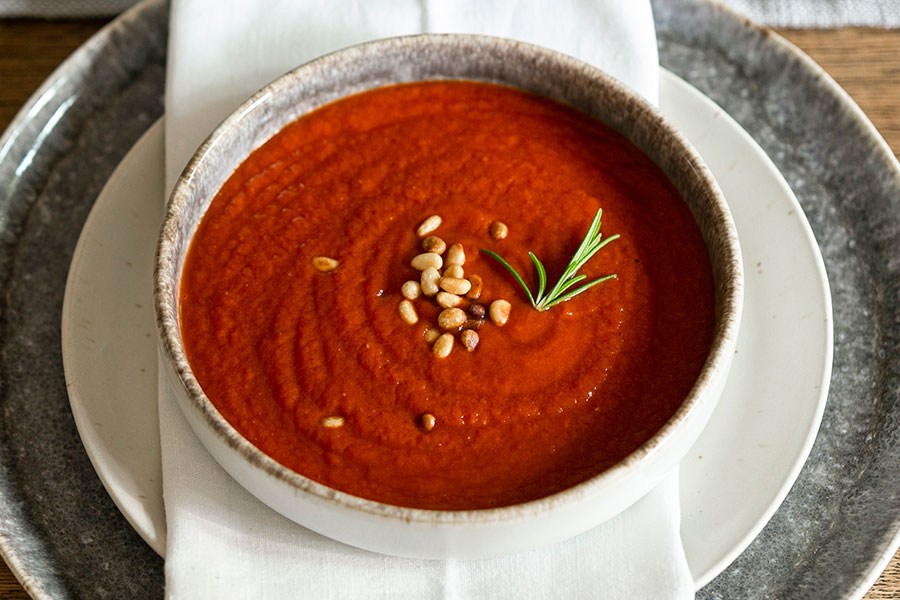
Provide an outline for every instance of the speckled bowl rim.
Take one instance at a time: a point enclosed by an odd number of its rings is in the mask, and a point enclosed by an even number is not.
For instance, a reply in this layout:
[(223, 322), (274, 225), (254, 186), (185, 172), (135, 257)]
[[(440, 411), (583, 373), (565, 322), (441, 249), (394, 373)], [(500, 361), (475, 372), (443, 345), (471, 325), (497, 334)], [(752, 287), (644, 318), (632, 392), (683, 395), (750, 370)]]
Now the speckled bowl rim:
[[(191, 402), (217, 437), (249, 463), (299, 491), (350, 509), (407, 523), (446, 524), (480, 524), (526, 520), (548, 512), (559, 506), (576, 502), (596, 493), (597, 489), (619, 480), (665, 445), (695, 412), (709, 385), (721, 371), (729, 368), (737, 337), (743, 298), (743, 271), (738, 238), (728, 205), (713, 176), (689, 141), (664, 119), (659, 110), (616, 79), (597, 68), (569, 56), (541, 47), (504, 38), (466, 34), (420, 34), (383, 39), (352, 46), (317, 58), (281, 76), (247, 100), (219, 125), (197, 150), (177, 181), (168, 203), (157, 246), (154, 276), (154, 303), (162, 353), (177, 374)], [(191, 185), (207, 154), (214, 150), (219, 139), (232, 129), (241, 127), (246, 114), (269, 96), (307, 76), (339, 69), (349, 63), (366, 58), (392, 46), (407, 46), (434, 51), (461, 44), (482, 51), (500, 49), (519, 53), (520, 60), (547, 61), (558, 71), (599, 85), (622, 102), (623, 110), (631, 120), (643, 120), (685, 158), (716, 213), (716, 222), (710, 225), (710, 237), (720, 241), (721, 261), (731, 276), (716, 282), (716, 322), (714, 336), (707, 359), (693, 387), (680, 407), (654, 436), (616, 465), (568, 489), (529, 502), (487, 509), (467, 510), (431, 510), (391, 505), (359, 497), (328, 487), (281, 465), (247, 440), (222, 416), (202, 390), (189, 365), (180, 339), (177, 308), (169, 299), (175, 297), (178, 248), (176, 244), (180, 219), (191, 200)]]

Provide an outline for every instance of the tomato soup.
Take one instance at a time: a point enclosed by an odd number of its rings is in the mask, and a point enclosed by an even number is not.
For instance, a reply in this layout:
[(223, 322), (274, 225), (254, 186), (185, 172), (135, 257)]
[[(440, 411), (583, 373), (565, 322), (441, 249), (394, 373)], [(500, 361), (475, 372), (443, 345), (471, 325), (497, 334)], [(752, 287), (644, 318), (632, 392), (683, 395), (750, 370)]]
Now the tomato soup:
[[(520, 503), (558, 492), (604, 471), (646, 442), (676, 412), (703, 366), (712, 340), (714, 320), (713, 278), (705, 244), (689, 209), (662, 172), (632, 144), (610, 128), (569, 106), (506, 87), (474, 82), (441, 81), (390, 86), (355, 95), (320, 108), (283, 129), (239, 166), (216, 196), (193, 238), (181, 279), (180, 323), (188, 360), (202, 388), (221, 414), (247, 439), (283, 465), (334, 489), (390, 504), (431, 509), (481, 509)], [(410, 260), (424, 251), (416, 228), (430, 215), (440, 215), (440, 225), (430, 234), (464, 249), (463, 278), (481, 277), (483, 305), (502, 298), (510, 303), (508, 320), (501, 328), (487, 319), (471, 352), (458, 341), (446, 357), (437, 357), (431, 342), (441, 308), (429, 297), (412, 300), (419, 321), (411, 325), (398, 311), (403, 283), (421, 279)], [(538, 282), (528, 251), (542, 259), (551, 286), (566, 268), (599, 208), (603, 234), (622, 236), (602, 249), (579, 272), (590, 278), (617, 275), (544, 312), (536, 311), (513, 276), (481, 248), (503, 255), (534, 291)], [(333, 260), (323, 269), (313, 265), (323, 256)], [(496, 234), (496, 221), (505, 224), (504, 237)]]

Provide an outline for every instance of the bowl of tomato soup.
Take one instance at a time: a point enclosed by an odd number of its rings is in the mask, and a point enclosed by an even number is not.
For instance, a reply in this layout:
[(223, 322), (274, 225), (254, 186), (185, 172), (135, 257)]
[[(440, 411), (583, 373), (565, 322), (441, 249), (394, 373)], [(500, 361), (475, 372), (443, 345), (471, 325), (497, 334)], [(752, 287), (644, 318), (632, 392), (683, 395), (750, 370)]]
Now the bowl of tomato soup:
[(732, 358), (741, 311), (743, 275), (736, 231), (722, 193), (695, 151), (655, 108), (607, 74), (570, 57), (515, 41), (469, 35), (424, 35), (376, 41), (321, 57), (281, 77), (251, 98), (217, 128), (192, 158), (171, 195), (156, 251), (155, 296), (161, 353), (180, 408), (205, 447), (238, 482), (279, 513), (326, 536), (372, 551), (419, 558), (478, 557), (517, 551), (569, 538), (618, 514), (652, 488), (680, 461), (701, 432), (721, 392)]

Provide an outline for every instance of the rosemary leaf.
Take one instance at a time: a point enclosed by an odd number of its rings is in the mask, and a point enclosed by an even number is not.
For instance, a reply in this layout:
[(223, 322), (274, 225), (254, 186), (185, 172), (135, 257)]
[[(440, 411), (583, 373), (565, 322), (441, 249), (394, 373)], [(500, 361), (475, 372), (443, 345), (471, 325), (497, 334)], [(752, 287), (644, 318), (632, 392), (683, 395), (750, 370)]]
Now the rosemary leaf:
[(617, 274), (611, 274), (592, 281), (564, 295), (559, 297), (545, 306), (549, 308), (555, 305), (566, 301), (595, 285), (612, 278), (616, 278)]
[(529, 256), (534, 264), (537, 271), (539, 283), (538, 290), (535, 300), (536, 303), (541, 303), (546, 286), (546, 271), (543, 265), (537, 257), (531, 252), (529, 252)]
[(485, 249), (480, 250), (491, 256), (500, 262), (506, 269), (510, 271), (525, 291), (532, 305), (535, 307), (536, 303), (529, 289), (521, 277), (509, 263), (496, 253)]
[(536, 269), (538, 281), (537, 293), (533, 295), (523, 279), (507, 261), (493, 251), (483, 249), (481, 251), (497, 260), (512, 274), (526, 293), (533, 307), (539, 311), (544, 311), (559, 303), (567, 301), (597, 284), (617, 276), (614, 273), (594, 280), (572, 290), (571, 288), (586, 279), (586, 275), (577, 275), (578, 270), (582, 267), (602, 248), (619, 237), (618, 233), (604, 239), (600, 231), (601, 223), (602, 209), (598, 209), (585, 236), (560, 278), (550, 290), (546, 293), (547, 277), (545, 267), (533, 252), (528, 253)]

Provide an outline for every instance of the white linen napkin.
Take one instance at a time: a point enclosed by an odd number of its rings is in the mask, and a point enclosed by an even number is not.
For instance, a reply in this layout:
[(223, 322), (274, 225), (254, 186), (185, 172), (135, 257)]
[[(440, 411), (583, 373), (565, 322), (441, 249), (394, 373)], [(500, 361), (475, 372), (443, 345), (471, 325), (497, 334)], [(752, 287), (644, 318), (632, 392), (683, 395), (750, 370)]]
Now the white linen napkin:
[[(255, 598), (533, 598), (537, 597), (662, 599), (693, 597), (693, 585), (679, 537), (680, 521), (677, 472), (621, 515), (595, 529), (555, 546), (493, 559), (462, 561), (420, 561), (379, 555), (335, 542), (293, 523), (263, 505), (228, 476), (203, 448), (178, 410), (167, 382), (159, 377), (159, 405), (165, 502), (168, 530), (165, 574), (167, 598)], [(532, 42), (572, 54), (608, 70), (655, 103), (657, 97), (658, 61), (652, 16), (648, 0), (556, 0), (549, 2), (486, 0), (351, 0), (340, 2), (325, 0), (172, 0), (166, 95), (166, 156), (167, 190), (171, 187), (190, 155), (221, 119), (257, 89), (284, 72), (323, 53), (375, 38), (423, 32), (487, 33)]]

